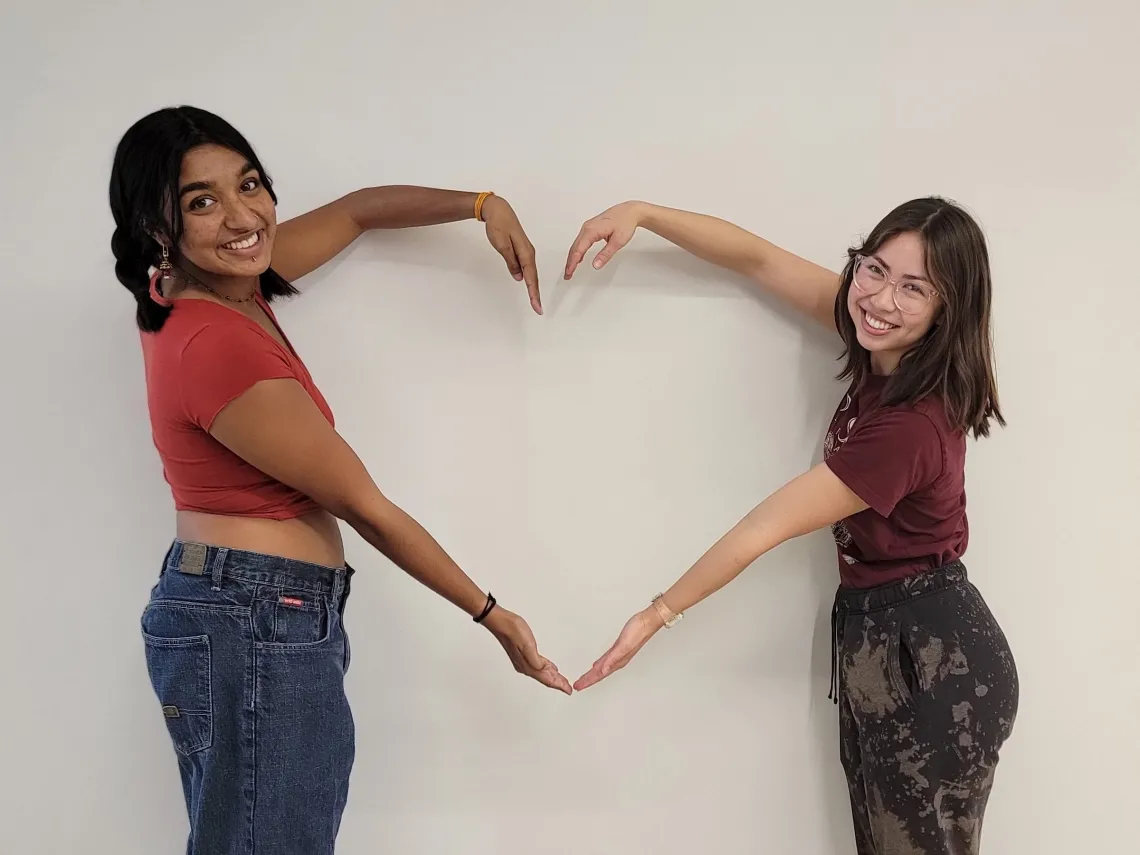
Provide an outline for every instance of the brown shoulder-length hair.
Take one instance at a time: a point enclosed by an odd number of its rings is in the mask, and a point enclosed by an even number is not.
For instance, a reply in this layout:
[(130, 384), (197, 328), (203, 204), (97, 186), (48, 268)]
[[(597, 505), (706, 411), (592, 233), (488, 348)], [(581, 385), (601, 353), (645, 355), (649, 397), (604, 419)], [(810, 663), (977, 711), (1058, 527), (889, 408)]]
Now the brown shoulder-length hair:
[(928, 334), (905, 354), (886, 385), (882, 402), (887, 405), (914, 403), (931, 395), (940, 397), (952, 426), (977, 438), (989, 435), (991, 419), (1004, 427), (1005, 421), (998, 402), (991, 324), (992, 285), (988, 251), (984, 234), (973, 218), (957, 204), (937, 196), (906, 201), (886, 215), (859, 246), (850, 248), (834, 307), (835, 323), (845, 345), (844, 366), (838, 377), (860, 385), (871, 372), (870, 355), (857, 341), (856, 326), (846, 306), (857, 255), (874, 255), (887, 240), (909, 231), (918, 234), (924, 242), (926, 271), (939, 294), (940, 309)]

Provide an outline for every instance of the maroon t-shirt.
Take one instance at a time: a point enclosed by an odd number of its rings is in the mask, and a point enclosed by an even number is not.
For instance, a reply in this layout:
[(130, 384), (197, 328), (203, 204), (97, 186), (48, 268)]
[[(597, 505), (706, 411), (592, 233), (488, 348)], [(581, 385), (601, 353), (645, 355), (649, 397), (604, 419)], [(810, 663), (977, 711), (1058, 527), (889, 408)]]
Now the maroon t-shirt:
[(831, 526), (838, 550), (841, 584), (847, 587), (864, 588), (895, 581), (942, 565), (963, 555), (969, 540), (964, 481), (966, 435), (950, 426), (940, 399), (928, 398), (914, 405), (878, 406), (888, 378), (872, 374), (860, 388), (848, 391), (835, 413), (825, 440), (826, 465), (870, 508)]

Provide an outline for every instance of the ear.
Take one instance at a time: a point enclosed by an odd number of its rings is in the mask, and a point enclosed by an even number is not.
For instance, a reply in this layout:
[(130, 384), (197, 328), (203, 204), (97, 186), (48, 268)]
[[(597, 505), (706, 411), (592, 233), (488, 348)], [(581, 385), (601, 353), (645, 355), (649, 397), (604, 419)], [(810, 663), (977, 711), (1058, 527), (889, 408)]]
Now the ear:
[(935, 309), (931, 324), (934, 327), (940, 326), (945, 316), (946, 310), (945, 304), (940, 301)]
[(166, 235), (161, 226), (157, 227), (152, 221), (145, 217), (139, 220), (140, 231), (156, 242), (160, 247), (165, 246), (172, 249), (173, 245), (168, 236)]

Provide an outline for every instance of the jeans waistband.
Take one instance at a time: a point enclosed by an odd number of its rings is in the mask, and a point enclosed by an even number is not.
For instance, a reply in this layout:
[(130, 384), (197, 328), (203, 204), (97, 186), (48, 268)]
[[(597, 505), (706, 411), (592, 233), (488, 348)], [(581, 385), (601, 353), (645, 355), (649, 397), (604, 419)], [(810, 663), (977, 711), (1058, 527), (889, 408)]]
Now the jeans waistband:
[(908, 601), (951, 588), (968, 580), (966, 566), (959, 560), (955, 560), (933, 570), (872, 588), (841, 588), (837, 591), (831, 615), (832, 646), (830, 691), (828, 697), (838, 704), (839, 700), (839, 660), (845, 622), (848, 615), (864, 615), (898, 606)]
[(353, 569), (347, 565), (337, 568), (261, 553), (204, 544), (176, 539), (171, 546), (163, 563), (163, 572), (177, 572), (209, 578), (215, 589), (219, 588), (223, 579), (229, 578), (270, 585), (279, 584), (339, 599), (342, 593), (347, 594)]

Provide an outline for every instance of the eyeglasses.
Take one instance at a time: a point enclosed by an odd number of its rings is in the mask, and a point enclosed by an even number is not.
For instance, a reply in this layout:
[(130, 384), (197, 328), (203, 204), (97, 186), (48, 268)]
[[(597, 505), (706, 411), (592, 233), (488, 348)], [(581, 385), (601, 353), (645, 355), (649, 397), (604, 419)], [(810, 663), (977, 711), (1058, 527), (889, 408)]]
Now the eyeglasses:
[(918, 314), (924, 311), (938, 293), (930, 285), (904, 276), (900, 281), (891, 278), (876, 259), (860, 255), (856, 257), (853, 279), (854, 286), (861, 292), (868, 295), (873, 295), (882, 291), (887, 284), (893, 285), (893, 300), (899, 311), (905, 314)]

